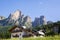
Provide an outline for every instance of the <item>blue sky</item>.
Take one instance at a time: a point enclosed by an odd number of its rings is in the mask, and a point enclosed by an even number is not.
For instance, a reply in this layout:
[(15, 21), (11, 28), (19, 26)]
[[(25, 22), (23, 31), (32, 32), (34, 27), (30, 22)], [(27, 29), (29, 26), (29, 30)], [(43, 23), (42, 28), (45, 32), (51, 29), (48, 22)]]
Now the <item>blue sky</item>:
[(26, 16), (27, 15), (31, 17), (33, 21), (35, 18), (36, 17), (41, 17), (39, 16), (44, 15), (45, 16), (47, 21), (59, 21), (60, 19), (60, 0), (0, 0), (0, 16), (3, 16), (8, 17), (10, 13), (12, 13), (16, 10), (18, 9), (22, 11), (22, 15), (23, 14)]

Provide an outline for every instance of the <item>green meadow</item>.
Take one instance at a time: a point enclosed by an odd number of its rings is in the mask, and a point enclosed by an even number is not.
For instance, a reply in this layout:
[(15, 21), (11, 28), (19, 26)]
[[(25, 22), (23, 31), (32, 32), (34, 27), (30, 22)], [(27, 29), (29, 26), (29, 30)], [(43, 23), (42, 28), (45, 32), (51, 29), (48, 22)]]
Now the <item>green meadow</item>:
[(60, 35), (58, 36), (53, 36), (41, 37), (34, 37), (36, 38), (32, 37), (26, 38), (21, 38), (23, 39), (16, 38), (4, 39), (0, 39), (1, 40), (60, 40)]

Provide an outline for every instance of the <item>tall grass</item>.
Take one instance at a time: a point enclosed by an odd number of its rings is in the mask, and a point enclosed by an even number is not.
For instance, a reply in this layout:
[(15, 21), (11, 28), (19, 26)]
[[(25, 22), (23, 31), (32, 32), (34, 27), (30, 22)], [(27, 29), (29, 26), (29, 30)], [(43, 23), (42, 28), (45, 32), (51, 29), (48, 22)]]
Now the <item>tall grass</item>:
[(35, 37), (24, 38), (20, 39), (18, 38), (6, 39), (0, 39), (1, 40), (60, 40), (60, 36), (56, 35), (57, 36), (53, 36), (41, 37), (37, 37), (33, 38)]

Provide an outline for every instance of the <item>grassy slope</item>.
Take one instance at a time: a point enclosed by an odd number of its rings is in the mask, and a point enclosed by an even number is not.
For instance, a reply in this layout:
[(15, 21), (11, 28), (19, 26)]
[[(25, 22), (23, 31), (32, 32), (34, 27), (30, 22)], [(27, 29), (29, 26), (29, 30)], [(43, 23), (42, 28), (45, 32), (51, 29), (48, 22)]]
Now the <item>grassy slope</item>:
[[(33, 38), (35, 37), (26, 38), (22, 38), (22, 40), (60, 40), (60, 36), (56, 36), (52, 37), (53, 36), (49, 37), (51, 36), (47, 37), (42, 37), (44, 38), (39, 37)], [(1, 40), (19, 40), (19, 38), (13, 38), (11, 39), (0, 39)]]

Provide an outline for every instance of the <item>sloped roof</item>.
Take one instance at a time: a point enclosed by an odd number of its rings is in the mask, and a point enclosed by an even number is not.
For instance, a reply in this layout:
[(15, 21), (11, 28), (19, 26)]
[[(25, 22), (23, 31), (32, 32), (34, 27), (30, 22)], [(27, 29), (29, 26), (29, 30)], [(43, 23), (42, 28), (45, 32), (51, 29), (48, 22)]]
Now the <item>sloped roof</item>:
[(22, 26), (18, 26), (14, 25), (9, 31), (11, 32), (13, 30), (17, 27), (23, 29), (23, 27)]

